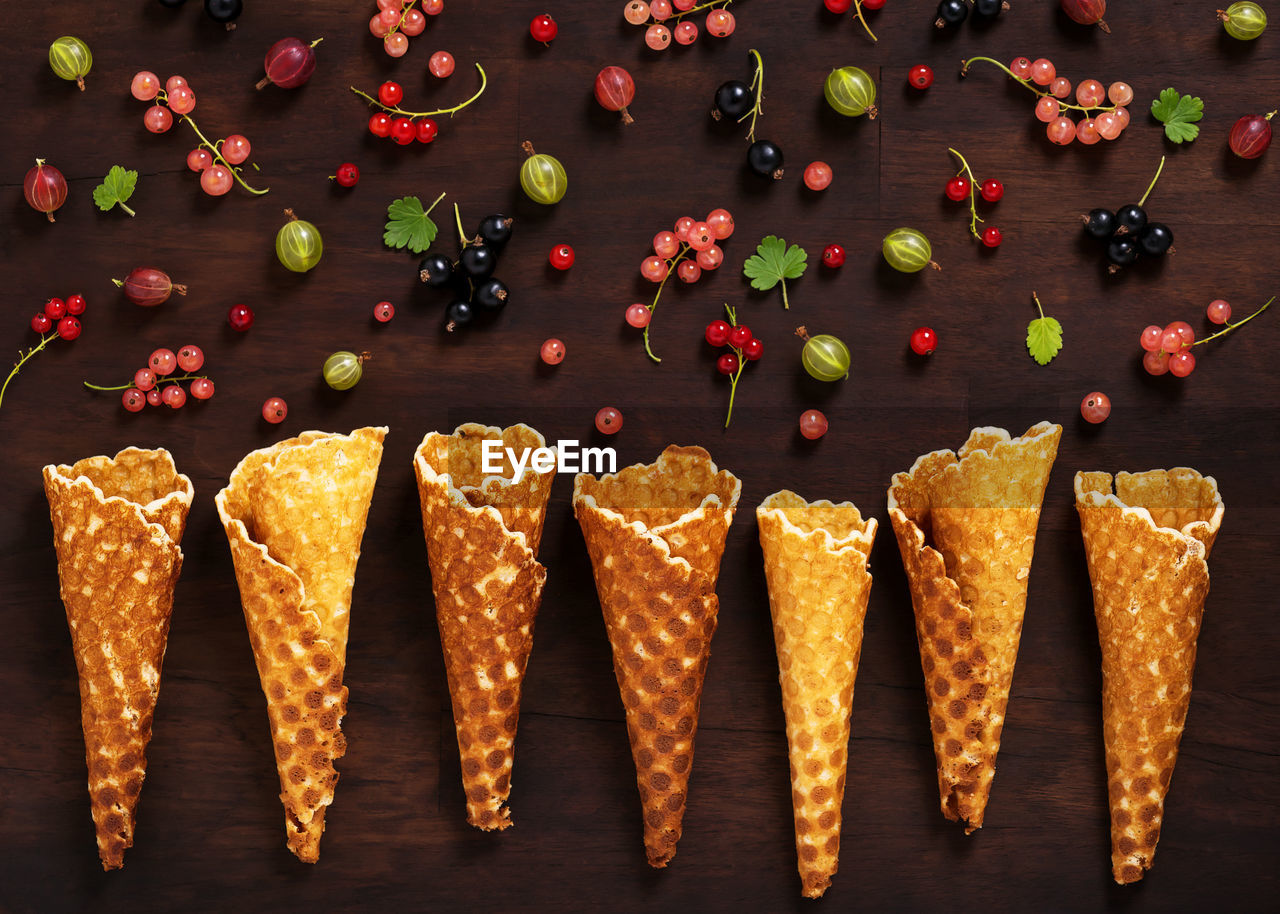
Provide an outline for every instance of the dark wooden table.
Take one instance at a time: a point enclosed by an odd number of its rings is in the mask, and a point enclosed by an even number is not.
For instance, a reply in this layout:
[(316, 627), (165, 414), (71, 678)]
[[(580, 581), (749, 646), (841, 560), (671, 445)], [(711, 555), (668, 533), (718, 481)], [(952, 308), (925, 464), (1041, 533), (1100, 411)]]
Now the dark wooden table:
[[(1280, 838), (1276, 639), (1279, 311), (1206, 348), (1192, 378), (1148, 378), (1137, 364), (1139, 329), (1181, 318), (1202, 329), (1205, 303), (1226, 296), (1242, 316), (1280, 289), (1280, 151), (1243, 164), (1225, 150), (1230, 123), (1280, 100), (1276, 26), (1254, 44), (1225, 39), (1208, 2), (1113, 3), (1110, 35), (1067, 23), (1053, 2), (1022, 0), (992, 28), (934, 32), (931, 3), (895, 0), (874, 17), (879, 45), (814, 0), (736, 2), (737, 33), (654, 54), (621, 18), (622, 0), (545, 4), (561, 28), (550, 48), (531, 42), (526, 25), (543, 3), (454, 0), (400, 61), (387, 57), (365, 28), (374, 3), (250, 1), (237, 31), (224, 33), (199, 12), (137, 0), (27, 10), (1, 46), (4, 341), (29, 345), (28, 319), (48, 296), (87, 295), (83, 338), (39, 354), (10, 387), (0, 418), (0, 582), (0, 909), (7, 911), (147, 910), (800, 909), (777, 671), (753, 507), (778, 487), (854, 502), (883, 520), (888, 478), (926, 450), (959, 446), (971, 426), (1060, 421), (1066, 429), (1042, 518), (1022, 646), (986, 827), (970, 838), (940, 815), (908, 590), (888, 524), (880, 532), (854, 714), (841, 869), (824, 903), (842, 910), (1257, 910), (1275, 903)], [(541, 557), (550, 570), (522, 707), (509, 832), (486, 835), (468, 828), (409, 457), (424, 433), (466, 421), (529, 422), (550, 437), (591, 439), (594, 411), (612, 403), (626, 414), (616, 445), (622, 463), (651, 460), (668, 442), (704, 445), (745, 483), (722, 567), (720, 626), (707, 679), (684, 840), (666, 872), (645, 866), (634, 772), (588, 561), (570, 507), (571, 479), (557, 481)], [(347, 670), (349, 747), (317, 867), (287, 854), (268, 729), (214, 494), (244, 453), (305, 429), (347, 430), (366, 423), (391, 426), (359, 569)], [(1112, 884), (1101, 742), (1099, 652), (1070, 479), (1076, 470), (1180, 466), (1215, 475), (1226, 500), (1190, 713), (1154, 871), (1137, 887)], [(131, 445), (168, 447), (196, 487), (135, 844), (121, 872), (100, 871), (88, 809), (77, 687), (38, 469)], [(453, 339), (440, 333), (442, 301), (416, 282), (415, 259), (380, 244), (385, 207), (395, 196), (444, 192), (471, 223), (494, 209), (515, 214), (518, 230), (500, 267), (514, 298), (496, 325)], [(1134, 124), (1114, 145), (1051, 147), (1026, 92), (989, 67), (958, 80), (958, 61), (973, 54), (1051, 56), (1066, 76), (1132, 83)], [(269, 196), (205, 197), (183, 162), (191, 136), (147, 134), (128, 80), (141, 67), (190, 79), (202, 130), (248, 135)], [(654, 232), (719, 205), (737, 217), (724, 269), (692, 287), (669, 288), (652, 327), (662, 366), (650, 364), (621, 312), (653, 291), (637, 274)], [(1176, 256), (1111, 278), (1079, 233), (1078, 213), (1137, 199), (1164, 153), (1170, 158), (1148, 209), (1177, 232)], [(133, 415), (80, 382), (124, 383), (155, 347), (203, 346), (218, 393), (212, 402)], [(403, 148), (366, 133), (367, 109), (346, 90), (398, 78), (415, 106), (449, 106), (475, 89), (474, 59), (489, 69), (489, 92), (443, 127), (434, 145)], [(759, 132), (785, 148), (788, 174), (775, 185), (745, 173), (742, 132), (706, 117), (717, 84), (747, 75), (750, 47), (764, 53), (767, 98)], [(700, 334), (727, 300), (765, 342), (767, 355), (744, 375), (732, 429), (720, 429), (728, 391)], [(1007, 239), (992, 253), (968, 238), (964, 209), (943, 199), (951, 145), (1008, 190), (990, 215)], [(742, 260), (770, 232), (805, 246), (814, 265), (791, 289), (791, 312), (740, 278)], [(267, 46), (284, 35), (325, 38), (314, 80), (299, 91), (253, 90)], [(880, 81), (880, 119), (844, 120), (822, 102), (824, 74), (845, 63), (864, 66)], [(545, 209), (525, 201), (515, 182), (523, 139), (563, 160), (572, 182), (562, 205)], [(280, 268), (271, 243), (286, 206), (320, 226), (327, 249), (319, 268), (299, 277)], [(822, 386), (800, 370), (798, 323), (848, 340), (856, 365), (847, 382)], [(1144, 109), (1168, 85), (1205, 98), (1201, 138), (1175, 148)], [(900, 277), (881, 263), (880, 237), (899, 224), (927, 231), (944, 272)], [(127, 303), (108, 281), (141, 264), (164, 268), (191, 293), (148, 312)], [(38, 154), (66, 172), (72, 193), (52, 226), (21, 200), (20, 179)], [(1034, 365), (1022, 344), (1034, 289), (1065, 328), (1066, 348), (1048, 368)], [(67, 31), (88, 40), (96, 56), (85, 94), (50, 74), (45, 47)], [(639, 86), (629, 128), (594, 104), (592, 77), (605, 64), (627, 66)], [(94, 209), (90, 190), (115, 162), (141, 171), (135, 219)], [(338, 395), (320, 381), (322, 359), (340, 348), (375, 352), (359, 387)], [(1106, 425), (1084, 426), (1077, 404), (1096, 388), (1116, 404)], [(809, 406), (825, 410), (832, 430), (817, 444), (800, 439), (795, 420)], [(799, 180), (804, 163), (819, 157), (835, 167), (833, 187), (814, 195)], [(908, 353), (907, 336), (920, 323), (935, 327), (942, 345), (926, 362)], [(424, 74), (428, 54), (442, 47), (456, 55), (459, 70), (445, 83)], [(225, 326), (233, 302), (252, 305), (258, 323), (242, 337)], [(566, 362), (547, 371), (536, 353), (549, 335), (567, 342)], [(269, 427), (258, 410), (270, 394), (289, 400), (288, 422)], [(578, 252), (570, 273), (552, 272), (546, 251), (565, 240)], [(938, 73), (927, 93), (906, 88), (906, 69), (925, 61)], [(821, 247), (835, 240), (849, 251), (842, 270), (818, 268)], [(364, 173), (354, 191), (325, 180), (346, 159)], [(389, 326), (369, 317), (383, 297), (399, 308)], [(441, 245), (452, 251), (453, 231), (443, 208)]]

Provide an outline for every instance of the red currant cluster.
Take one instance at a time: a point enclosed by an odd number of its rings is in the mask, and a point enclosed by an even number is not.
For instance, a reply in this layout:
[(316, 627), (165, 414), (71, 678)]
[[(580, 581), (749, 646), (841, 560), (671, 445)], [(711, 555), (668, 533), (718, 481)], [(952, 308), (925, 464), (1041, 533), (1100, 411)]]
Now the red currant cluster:
[(728, 239), (733, 233), (735, 227), (732, 215), (724, 208), (717, 208), (707, 215), (705, 221), (697, 221), (687, 215), (676, 220), (673, 231), (660, 231), (653, 238), (653, 255), (645, 258), (640, 267), (640, 276), (659, 285), (651, 304), (635, 303), (626, 308), (625, 319), (630, 326), (643, 330), (646, 353), (655, 362), (662, 361), (651, 350), (649, 342), (649, 325), (663, 288), (673, 269), (683, 283), (694, 283), (700, 279), (703, 272), (716, 270), (724, 260), (723, 251), (717, 242)]
[[(433, 142), (439, 132), (434, 116), (451, 115), (467, 107), (482, 95), (487, 86), (487, 77), (482, 65), (476, 64), (481, 77), (481, 86), (472, 97), (454, 107), (423, 112), (411, 112), (400, 107), (404, 94), (402, 86), (394, 81), (386, 81), (379, 87), (376, 98), (358, 89), (351, 87), (353, 93), (382, 110), (372, 115), (368, 123), (369, 132), (380, 138), (391, 138), (400, 145), (408, 145), (416, 141), (425, 144)], [(447, 66), (439, 65), (437, 75), (446, 76), (453, 72), (454, 64), (452, 56), (443, 51), (432, 57), (433, 65), (440, 54), (447, 58)], [(336, 179), (344, 186), (352, 186), (355, 182), (346, 183), (341, 170)], [(358, 170), (354, 177), (358, 181)]]
[(980, 232), (977, 226), (984, 221), (978, 214), (976, 203), (978, 195), (984, 201), (991, 204), (998, 202), (1004, 196), (1004, 186), (999, 180), (991, 179), (980, 182), (974, 175), (966, 159), (955, 149), (949, 147), (948, 151), (957, 158), (961, 165), (960, 171), (946, 183), (945, 192), (947, 198), (954, 202), (960, 202), (967, 199), (971, 213), (970, 230), (971, 234), (989, 248), (999, 247), (1003, 239), (1001, 231), (996, 226), (988, 226)]
[(240, 166), (248, 160), (252, 146), (244, 136), (235, 134), (211, 143), (202, 133), (190, 115), (196, 104), (196, 97), (184, 77), (175, 75), (168, 78), (162, 89), (157, 74), (146, 70), (134, 74), (130, 91), (138, 100), (155, 102), (144, 115), (144, 125), (148, 131), (158, 134), (168, 132), (173, 125), (173, 114), (178, 114), (190, 125), (200, 142), (187, 156), (187, 167), (200, 174), (200, 186), (210, 196), (221, 196), (230, 191), (235, 182), (253, 194), (265, 194), (269, 189), (256, 189), (245, 182), (240, 174)]
[(1206, 319), (1214, 325), (1226, 325), (1223, 329), (1197, 342), (1193, 328), (1186, 321), (1175, 321), (1163, 327), (1156, 325), (1147, 326), (1140, 335), (1140, 345), (1144, 353), (1142, 360), (1144, 369), (1150, 374), (1157, 376), (1168, 373), (1180, 378), (1188, 376), (1195, 369), (1196, 361), (1192, 348), (1226, 335), (1265, 311), (1275, 300), (1274, 296), (1247, 317), (1234, 323), (1230, 322), (1232, 308), (1228, 302), (1220, 299), (1212, 301), (1206, 309)]
[[(157, 407), (163, 404), (173, 409), (181, 408), (187, 401), (188, 393), (180, 382), (189, 381), (190, 396), (198, 400), (208, 400), (214, 395), (214, 383), (206, 376), (193, 374), (204, 366), (204, 354), (197, 345), (185, 345), (177, 353), (165, 348), (157, 349), (150, 354), (147, 366), (136, 371), (131, 384), (107, 387), (84, 382), (87, 388), (99, 391), (123, 391), (122, 404), (129, 412), (139, 412), (147, 406)], [(185, 373), (180, 376), (172, 376), (179, 368)]]
[(707, 32), (715, 37), (724, 38), (732, 34), (736, 27), (736, 18), (727, 8), (734, 0), (713, 0), (701, 3), (694, 0), (628, 0), (624, 6), (624, 18), (629, 24), (646, 27), (645, 42), (650, 49), (660, 51), (669, 47), (673, 38), (680, 45), (690, 45), (698, 39), (699, 29), (696, 23), (684, 18), (709, 9), (704, 22)]
[(382, 39), (385, 52), (394, 59), (402, 56), (408, 51), (408, 38), (422, 33), (426, 25), (426, 16), (435, 16), (440, 14), (445, 6), (443, 0), (422, 0), (421, 9), (417, 8), (419, 0), (377, 0), (378, 11), (369, 22), (369, 29), (372, 35)]
[(828, 12), (838, 15), (846, 14), (852, 7), (854, 17), (861, 25), (873, 42), (878, 40), (863, 14), (863, 10), (877, 11), (884, 7), (886, 0), (823, 0), (823, 4)]
[(726, 304), (727, 321), (717, 319), (710, 322), (703, 333), (706, 342), (717, 349), (727, 347), (731, 350), (719, 355), (716, 362), (717, 371), (731, 379), (731, 392), (725, 425), (726, 429), (731, 420), (736, 387), (746, 363), (759, 360), (763, 353), (763, 343), (755, 337), (747, 326), (737, 324), (735, 310)]
[(30, 322), (31, 329), (42, 337), (37, 345), (22, 353), (0, 388), (0, 405), (8, 385), (26, 362), (55, 339), (74, 340), (80, 336), (82, 328), (79, 316), (86, 310), (86, 300), (82, 295), (76, 294), (64, 299), (52, 298), (47, 301), (42, 309), (33, 316)]

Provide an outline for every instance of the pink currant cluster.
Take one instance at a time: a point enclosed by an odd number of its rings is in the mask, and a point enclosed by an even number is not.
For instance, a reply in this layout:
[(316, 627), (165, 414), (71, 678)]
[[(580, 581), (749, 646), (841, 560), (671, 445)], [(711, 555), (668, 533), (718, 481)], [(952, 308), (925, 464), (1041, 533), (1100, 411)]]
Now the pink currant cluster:
[(444, 9), (444, 0), (423, 0), (418, 10), (418, 0), (377, 0), (378, 11), (369, 22), (369, 29), (372, 35), (382, 39), (385, 52), (394, 59), (402, 56), (408, 51), (408, 38), (422, 34), (426, 25), (426, 16), (438, 16)]
[[(136, 371), (131, 383), (114, 387), (106, 387), (85, 383), (88, 388), (101, 391), (122, 390), (122, 404), (129, 412), (138, 412), (149, 406), (157, 407), (163, 404), (173, 409), (181, 408), (187, 403), (188, 391), (182, 387), (182, 382), (189, 382), (190, 396), (198, 400), (209, 400), (214, 394), (214, 382), (204, 375), (194, 375), (204, 366), (204, 354), (197, 345), (185, 345), (176, 353), (166, 348), (157, 349), (150, 354), (147, 366)], [(179, 369), (185, 374), (175, 377), (174, 372)]]
[(1148, 325), (1140, 334), (1140, 345), (1144, 353), (1142, 360), (1144, 369), (1150, 374), (1157, 376), (1168, 373), (1180, 378), (1190, 375), (1196, 367), (1196, 357), (1191, 351), (1194, 346), (1202, 345), (1227, 334), (1256, 317), (1268, 308), (1275, 299), (1273, 297), (1247, 317), (1234, 323), (1230, 322), (1232, 307), (1227, 301), (1219, 299), (1212, 301), (1206, 308), (1206, 318), (1213, 325), (1225, 325), (1223, 329), (1197, 342), (1193, 328), (1186, 321), (1174, 321), (1163, 327), (1156, 325)]
[(716, 362), (717, 372), (729, 377), (731, 382), (731, 392), (725, 426), (730, 424), (736, 388), (746, 363), (759, 360), (763, 353), (763, 343), (755, 337), (746, 325), (737, 325), (735, 310), (726, 304), (725, 308), (728, 321), (718, 319), (710, 322), (705, 329), (704, 338), (708, 344), (718, 349), (727, 347), (730, 351), (719, 355)]
[(240, 166), (250, 158), (251, 144), (243, 135), (233, 134), (211, 143), (198, 128), (191, 116), (196, 104), (196, 98), (185, 78), (179, 75), (169, 76), (162, 89), (158, 76), (153, 72), (144, 70), (135, 74), (131, 83), (131, 94), (140, 101), (155, 101), (144, 115), (144, 125), (148, 131), (158, 134), (168, 132), (173, 125), (173, 113), (182, 116), (199, 138), (199, 145), (188, 153), (186, 161), (189, 169), (199, 174), (201, 188), (212, 197), (227, 194), (236, 182), (255, 195), (266, 193), (267, 189), (258, 190), (247, 184), (240, 175)]
[(47, 301), (41, 310), (34, 315), (30, 322), (31, 329), (42, 337), (39, 343), (22, 353), (0, 388), (0, 405), (8, 385), (28, 360), (54, 340), (59, 339), (71, 341), (79, 337), (82, 331), (79, 315), (83, 314), (86, 308), (86, 300), (82, 295), (76, 294), (64, 299), (52, 298)]
[(707, 32), (715, 37), (724, 38), (732, 34), (736, 27), (735, 17), (727, 8), (733, 0), (714, 0), (700, 4), (693, 0), (629, 0), (624, 6), (624, 18), (629, 24), (646, 27), (645, 42), (649, 48), (660, 51), (669, 47), (672, 39), (682, 45), (690, 45), (697, 40), (699, 29), (696, 23), (684, 18), (709, 9), (704, 22)]

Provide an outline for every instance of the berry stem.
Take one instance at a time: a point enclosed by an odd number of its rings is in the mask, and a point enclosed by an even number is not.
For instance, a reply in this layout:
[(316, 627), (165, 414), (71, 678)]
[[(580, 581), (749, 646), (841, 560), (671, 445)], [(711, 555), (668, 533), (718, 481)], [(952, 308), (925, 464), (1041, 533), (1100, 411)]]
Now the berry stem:
[(377, 99), (353, 86), (349, 87), (350, 91), (362, 98), (372, 105), (386, 112), (411, 118), (426, 117), (432, 117), (446, 114), (450, 116), (468, 106), (478, 99), (484, 92), (487, 86), (487, 76), (482, 66), (477, 62), (475, 66), (481, 77), (481, 85), (474, 95), (454, 107), (424, 112), (412, 112), (396, 107), (384, 105)]
[(878, 38), (871, 29), (864, 17), (862, 9), (862, 0), (854, 0), (854, 15), (874, 43), (878, 42)]
[(756, 49), (750, 49), (749, 54), (755, 59), (755, 71), (749, 89), (755, 93), (755, 101), (751, 110), (748, 114), (744, 114), (738, 121), (740, 123), (750, 117), (750, 123), (747, 138), (749, 142), (755, 142), (755, 134), (754, 130), (757, 117), (762, 113), (763, 91), (763, 62), (762, 57)]
[(967, 174), (969, 179), (969, 205), (971, 212), (970, 232), (973, 236), (981, 241), (981, 235), (976, 228), (977, 224), (984, 221), (977, 213), (976, 207), (977, 179), (964, 156), (954, 148), (948, 147), (948, 151), (958, 159), (962, 167), (958, 174)]
[[(728, 428), (731, 420), (737, 384), (746, 365), (746, 360), (743, 350), (729, 343), (729, 348), (738, 356), (738, 368), (730, 379), (731, 390), (724, 428)], [(724, 306), (728, 316), (731, 327), (737, 327), (735, 310), (726, 303)]]
[(232, 165), (224, 158), (221, 152), (221, 140), (216, 144), (209, 142), (189, 115), (180, 115), (181, 119), (189, 125), (200, 139), (200, 146), (210, 150), (216, 162), (220, 163), (226, 167), (238, 183), (252, 194), (261, 195), (268, 193), (270, 188), (257, 189), (246, 183), (240, 175), (240, 168)]
[(1256, 311), (1247, 317), (1234, 323), (1228, 322), (1225, 328), (1210, 336), (1192, 343), (1189, 348), (1206, 343), (1217, 338), (1221, 337), (1251, 320), (1266, 310), (1275, 300), (1275, 295)]
[(1147, 189), (1138, 203), (1140, 207), (1144, 205), (1149, 195), (1154, 188), (1161, 174), (1167, 157), (1162, 156), (1157, 170)]
[(710, 2), (702, 3), (682, 12), (675, 13), (663, 22), (678, 22), (686, 16), (692, 15), (703, 10), (717, 7), (725, 10), (735, 0), (710, 0)]
[[(659, 284), (653, 300), (647, 307), (651, 315), (655, 310), (659, 299), (666, 282), (671, 276), (680, 262), (685, 259), (691, 247), (685, 242), (678, 253), (667, 262), (668, 268), (667, 273)], [(649, 333), (650, 324), (646, 324), (643, 333), (645, 350), (650, 359), (659, 364), (663, 360), (654, 354), (650, 346)]]
[[(455, 202), (453, 206), (455, 214), (455, 222), (457, 229), (461, 246), (464, 248), (472, 241), (466, 237), (461, 218), (459, 205)], [(431, 205), (424, 214), (428, 214), (440, 201), (445, 195), (443, 192)]]
[[(161, 385), (209, 378), (207, 376), (187, 374), (179, 376), (157, 378), (156, 385), (157, 389)], [(97, 391), (108, 392), (135, 389), (136, 385), (132, 382), (124, 385), (112, 386), (100, 386), (86, 381), (82, 383), (86, 388)]]
[(1059, 103), (1061, 108), (1079, 111), (1091, 117), (1093, 112), (1100, 112), (1115, 111), (1120, 105), (1105, 106), (1087, 107), (1070, 103), (1058, 98), (1047, 91), (1043, 91), (1037, 87), (1029, 80), (1017, 76), (1005, 65), (994, 59), (983, 56), (976, 56), (963, 61), (960, 73), (961, 77), (966, 76), (970, 65), (975, 62), (982, 61), (993, 64), (1040, 98), (1052, 98)]
[(59, 336), (55, 329), (46, 335), (42, 336), (41, 341), (38, 345), (33, 347), (25, 353), (20, 352), (20, 358), (11, 371), (0, 388), (0, 405), (2, 405), (4, 394), (10, 382), (19, 372), (21, 368), (30, 358), (43, 349), (50, 342)]
[(393, 28), (388, 29), (387, 35), (393, 34), (401, 28), (408, 12), (416, 5), (417, 0), (410, 0), (405, 5), (402, 10), (400, 18)]
[(1045, 316), (1040, 302), (1037, 294), (1034, 290), (1032, 294), (1033, 299), (1038, 311), (1040, 319), (1043, 319)]

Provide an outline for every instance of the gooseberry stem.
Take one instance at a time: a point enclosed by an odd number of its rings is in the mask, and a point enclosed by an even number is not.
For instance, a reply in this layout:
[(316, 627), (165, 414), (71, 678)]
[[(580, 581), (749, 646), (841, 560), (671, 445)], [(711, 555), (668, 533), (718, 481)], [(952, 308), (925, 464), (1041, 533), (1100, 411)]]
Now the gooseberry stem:
[[(158, 377), (155, 384), (157, 388), (161, 385), (201, 379), (208, 379), (208, 376), (188, 374), (174, 377)], [(86, 388), (97, 391), (107, 392), (136, 389), (136, 384), (131, 382), (125, 385), (111, 386), (100, 386), (86, 381), (82, 383)]]
[(749, 89), (755, 93), (755, 101), (751, 110), (748, 114), (744, 114), (738, 121), (740, 123), (750, 117), (749, 131), (746, 138), (750, 142), (755, 142), (755, 134), (754, 130), (757, 117), (762, 113), (763, 91), (763, 62), (762, 57), (756, 49), (750, 49), (749, 53), (755, 60), (755, 71)]
[(189, 125), (200, 139), (200, 146), (210, 150), (216, 162), (220, 163), (226, 167), (238, 183), (248, 191), (256, 195), (262, 195), (269, 192), (269, 188), (257, 189), (246, 183), (240, 175), (240, 169), (227, 161), (221, 153), (221, 140), (216, 144), (209, 142), (189, 115), (180, 115), (181, 119)]
[(1144, 205), (1149, 195), (1154, 188), (1161, 174), (1167, 157), (1162, 156), (1157, 170), (1147, 189), (1138, 203), (1140, 207)]
[(1275, 301), (1275, 295), (1258, 309), (1247, 317), (1234, 323), (1228, 322), (1225, 328), (1210, 336), (1192, 343), (1192, 347), (1203, 344), (1220, 337), (1238, 328), (1263, 312)]
[(961, 77), (966, 76), (970, 65), (978, 61), (984, 61), (995, 65), (1020, 84), (1041, 98), (1053, 98), (1061, 108), (1079, 111), (1091, 117), (1091, 112), (1100, 112), (1115, 111), (1120, 105), (1087, 107), (1070, 103), (1058, 98), (1051, 93), (1038, 88), (1028, 79), (1016, 76), (1008, 67), (996, 60), (983, 56), (977, 56), (963, 61), (960, 73)]
[[(668, 268), (666, 274), (660, 282), (653, 300), (647, 307), (651, 315), (655, 310), (659, 299), (666, 282), (670, 277), (679, 263), (686, 258), (687, 254), (692, 248), (685, 242), (678, 253), (671, 259), (666, 261)], [(650, 346), (649, 333), (650, 324), (647, 323), (643, 331), (643, 339), (646, 352), (649, 358), (656, 363), (660, 363), (662, 359), (654, 354)]]
[(963, 155), (954, 148), (948, 147), (948, 151), (958, 159), (962, 167), (958, 174), (967, 174), (969, 179), (969, 205), (971, 212), (971, 218), (970, 231), (973, 236), (981, 241), (981, 235), (977, 230), (976, 225), (984, 220), (977, 214), (976, 205), (977, 180), (972, 170)]
[(372, 105), (386, 112), (410, 118), (429, 117), (444, 115), (452, 115), (468, 106), (478, 99), (484, 92), (487, 86), (487, 76), (482, 66), (478, 62), (474, 65), (481, 75), (481, 85), (474, 95), (454, 107), (424, 112), (410, 112), (398, 107), (385, 105), (376, 98), (353, 86), (349, 87), (350, 91), (362, 98)]
[[(738, 356), (738, 367), (730, 379), (731, 385), (731, 391), (724, 428), (728, 428), (731, 420), (737, 384), (745, 367), (746, 359), (743, 350), (729, 342), (729, 348)], [(726, 303), (724, 306), (729, 318), (729, 322), (732, 327), (737, 327), (735, 310)]]
[(23, 354), (20, 349), (20, 358), (11, 371), (0, 388), (0, 405), (2, 405), (4, 394), (11, 380), (17, 375), (24, 364), (37, 353), (46, 347), (48, 343), (60, 336), (55, 330), (41, 337), (41, 342)]
[(874, 43), (878, 42), (878, 38), (871, 29), (863, 16), (862, 5), (862, 0), (855, 0), (854, 5), (854, 15)]

